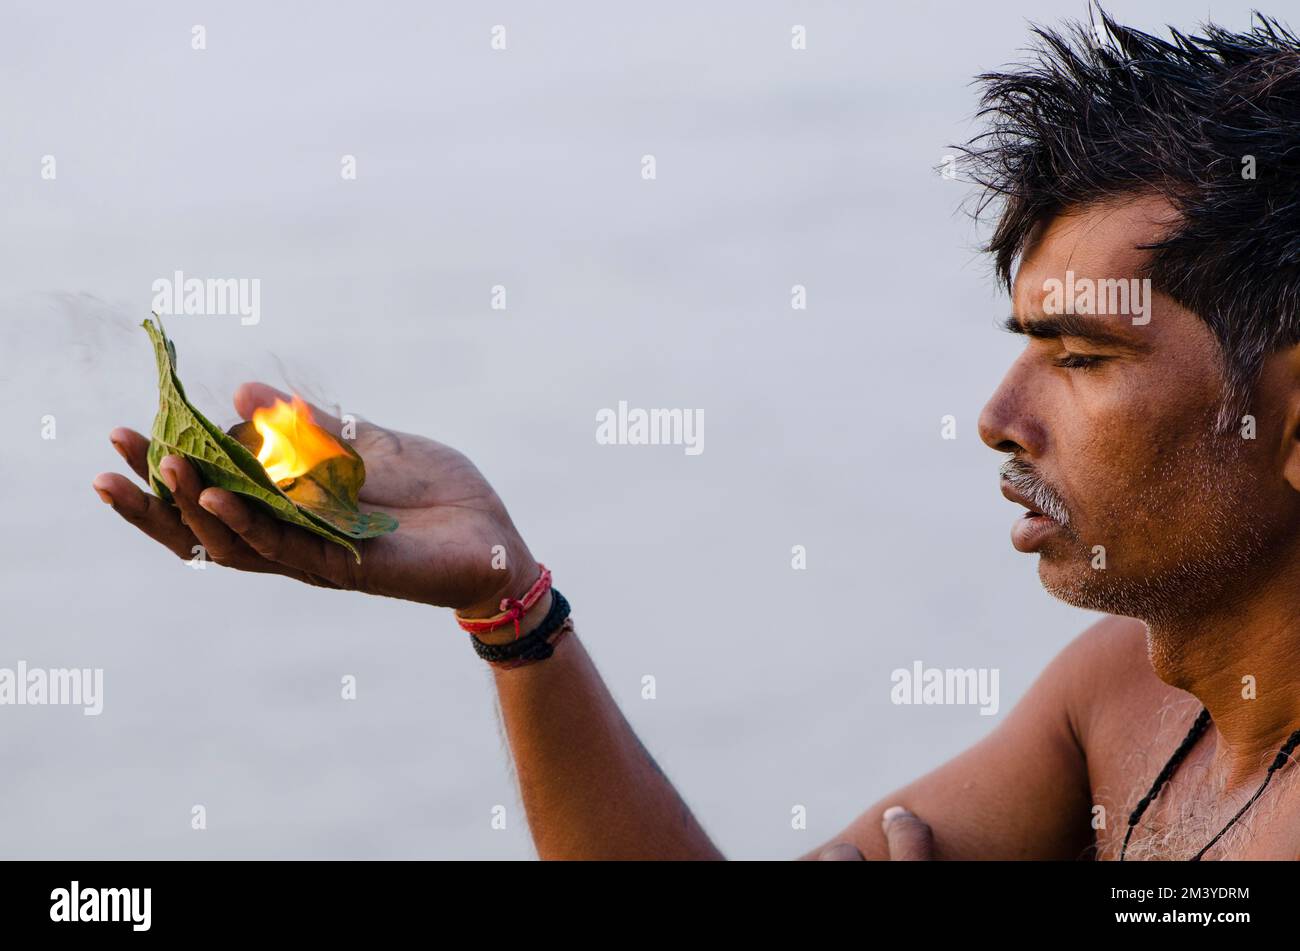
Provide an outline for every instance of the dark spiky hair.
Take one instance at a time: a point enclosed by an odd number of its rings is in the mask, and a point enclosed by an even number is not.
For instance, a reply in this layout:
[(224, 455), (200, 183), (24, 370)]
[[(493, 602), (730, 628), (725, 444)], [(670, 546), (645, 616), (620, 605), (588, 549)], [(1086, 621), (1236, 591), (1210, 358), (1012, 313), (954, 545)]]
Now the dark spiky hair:
[(998, 220), (987, 247), (1006, 288), (1035, 226), (1070, 208), (1124, 195), (1159, 194), (1181, 213), (1172, 231), (1149, 245), (1151, 284), (1205, 320), (1221, 345), (1227, 387), (1224, 412), (1235, 415), (1245, 407), (1267, 353), (1300, 341), (1300, 39), (1276, 20), (1255, 12), (1251, 29), (1238, 34), (1208, 23), (1197, 36), (1171, 29), (1167, 40), (1121, 25), (1099, 8), (1100, 23), (1093, 28), (1074, 21), (1060, 31), (1036, 26), (1032, 61), (978, 77), (983, 89), (979, 114), (989, 125), (962, 149), (969, 176), (984, 188), (976, 215), (995, 206)]

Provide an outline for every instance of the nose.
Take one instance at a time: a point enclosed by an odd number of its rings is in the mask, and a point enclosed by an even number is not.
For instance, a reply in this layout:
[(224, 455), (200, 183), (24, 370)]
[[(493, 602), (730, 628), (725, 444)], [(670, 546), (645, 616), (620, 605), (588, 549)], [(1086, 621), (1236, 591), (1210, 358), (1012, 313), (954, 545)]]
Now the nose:
[(1022, 453), (1031, 456), (1041, 455), (1045, 444), (1044, 431), (1040, 417), (1031, 409), (1030, 390), (1024, 374), (1023, 357), (1014, 363), (979, 414), (978, 427), (981, 440), (993, 450), (1003, 453)]

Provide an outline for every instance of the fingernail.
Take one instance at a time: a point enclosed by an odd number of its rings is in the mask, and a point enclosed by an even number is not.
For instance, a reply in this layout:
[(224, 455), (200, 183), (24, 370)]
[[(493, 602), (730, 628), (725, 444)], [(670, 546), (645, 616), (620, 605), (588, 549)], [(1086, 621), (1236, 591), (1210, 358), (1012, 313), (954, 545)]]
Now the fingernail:
[(887, 826), (895, 819), (904, 816), (910, 815), (910, 812), (902, 806), (896, 805), (890, 807), (883, 812), (882, 817), (882, 826)]
[(211, 514), (219, 517), (219, 513), (215, 504), (214, 498), (207, 496), (206, 493), (201, 494), (198, 500), (200, 506)]
[(113, 498), (109, 493), (96, 486), (93, 486), (94, 490), (96, 493), (104, 503), (111, 505), (113, 504)]
[(849, 843), (837, 843), (823, 850), (817, 858), (821, 861), (863, 860), (863, 856), (857, 848)]
[(116, 440), (110, 438), (110, 441), (116, 451), (124, 460), (128, 459), (126, 450), (123, 444)]
[(164, 459), (160, 466), (161, 475), (164, 482), (172, 492), (177, 492), (177, 479), (175, 474), (171, 467), (167, 465), (167, 459)]

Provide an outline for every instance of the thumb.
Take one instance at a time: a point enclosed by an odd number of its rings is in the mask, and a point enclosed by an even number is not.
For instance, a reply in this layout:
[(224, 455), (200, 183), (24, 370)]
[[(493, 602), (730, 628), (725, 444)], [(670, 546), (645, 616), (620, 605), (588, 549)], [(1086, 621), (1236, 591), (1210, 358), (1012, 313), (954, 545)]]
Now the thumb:
[[(236, 411), (244, 420), (251, 419), (256, 409), (273, 407), (277, 400), (291, 404), (293, 396), (267, 384), (258, 382), (249, 382), (241, 385), (235, 392), (233, 400)], [(315, 424), (334, 435), (338, 434), (342, 427), (342, 421), (316, 404), (307, 403)]]
[(882, 813), (882, 828), (887, 840), (891, 861), (925, 861), (933, 859), (933, 838), (930, 826), (902, 806), (893, 806)]
[(857, 847), (848, 842), (841, 842), (827, 847), (818, 856), (818, 861), (864, 861), (864, 857)]

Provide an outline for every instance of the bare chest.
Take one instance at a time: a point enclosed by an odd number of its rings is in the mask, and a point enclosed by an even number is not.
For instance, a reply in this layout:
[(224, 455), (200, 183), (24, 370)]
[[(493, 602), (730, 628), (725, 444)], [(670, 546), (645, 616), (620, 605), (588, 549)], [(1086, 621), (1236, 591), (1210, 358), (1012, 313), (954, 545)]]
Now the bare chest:
[[(1194, 857), (1213, 841), (1214, 845), (1204, 852), (1202, 860), (1293, 860), (1300, 856), (1300, 763), (1293, 763), (1277, 772), (1260, 795), (1251, 802), (1261, 783), (1229, 790), (1214, 763), (1215, 738), (1210, 730), (1188, 753), (1141, 816), (1130, 835), (1124, 860), (1186, 860)], [(1098, 743), (1089, 742), (1088, 759), (1097, 859), (1118, 860), (1129, 828), (1129, 818), (1187, 732), (1199, 709), (1198, 703), (1174, 702), (1108, 727)]]

